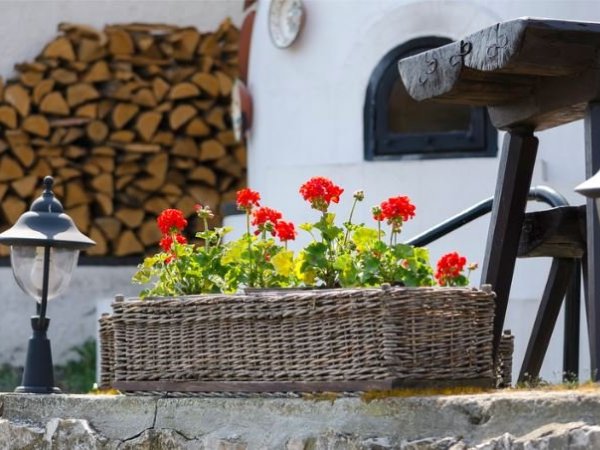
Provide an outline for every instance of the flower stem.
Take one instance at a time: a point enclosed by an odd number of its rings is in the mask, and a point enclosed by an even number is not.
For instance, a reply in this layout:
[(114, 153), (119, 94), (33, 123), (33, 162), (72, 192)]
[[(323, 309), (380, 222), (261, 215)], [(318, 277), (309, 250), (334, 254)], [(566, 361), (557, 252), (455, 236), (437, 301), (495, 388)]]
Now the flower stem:
[[(208, 230), (208, 222), (206, 217), (203, 218), (204, 227), (204, 231), (207, 232)], [(209, 240), (205, 238), (204, 242), (205, 246), (205, 251), (207, 251), (208, 253), (209, 245)]]
[(355, 198), (353, 202), (349, 216), (348, 223), (348, 228), (347, 226), (342, 246), (346, 246), (347, 240), (349, 233), (353, 215), (358, 199)]
[(246, 208), (246, 233), (248, 244), (248, 255), (250, 262), (248, 266), (248, 283), (249, 287), (254, 287), (253, 278), (253, 267), (254, 261), (252, 249), (252, 238), (250, 232), (250, 211)]

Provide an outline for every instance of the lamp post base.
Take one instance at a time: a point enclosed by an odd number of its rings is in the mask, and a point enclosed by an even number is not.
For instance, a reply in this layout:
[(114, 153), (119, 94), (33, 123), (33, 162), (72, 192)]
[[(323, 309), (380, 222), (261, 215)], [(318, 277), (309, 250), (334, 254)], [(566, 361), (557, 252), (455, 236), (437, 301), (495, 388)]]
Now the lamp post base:
[(22, 381), (22, 385), (16, 388), (14, 392), (27, 393), (43, 393), (47, 394), (54, 393), (61, 393), (60, 389), (54, 386), (54, 376), (50, 342), (47, 338), (46, 333), (50, 320), (45, 318), (41, 321), (39, 316), (33, 316), (31, 319), (33, 334), (29, 340), (26, 359)]
[(63, 392), (57, 387), (27, 386), (20, 386), (14, 389), (14, 393), (24, 393), (45, 394), (59, 394)]

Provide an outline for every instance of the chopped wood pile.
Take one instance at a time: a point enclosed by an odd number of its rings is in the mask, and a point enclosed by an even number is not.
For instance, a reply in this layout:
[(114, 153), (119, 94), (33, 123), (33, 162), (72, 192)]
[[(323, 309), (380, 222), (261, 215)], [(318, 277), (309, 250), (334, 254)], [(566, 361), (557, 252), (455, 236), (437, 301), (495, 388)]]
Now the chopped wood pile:
[(191, 27), (184, 28), (160, 24), (131, 24), (106, 26), (102, 31), (83, 25), (63, 23), (59, 27), (60, 35), (48, 44), (34, 61), (15, 65), (17, 78), (0, 83), (0, 230), (12, 225), (41, 191), (41, 180), (48, 174), (55, 176), (55, 193), (79, 228), (98, 243), (88, 255), (134, 256), (153, 251), (160, 237), (154, 219), (164, 208), (175, 207), (192, 217), (195, 203), (208, 204), (218, 213), (220, 203), (235, 199), (235, 192), (246, 183), (246, 148), (235, 140), (229, 116), (230, 93), (237, 71), (238, 29), (227, 19), (212, 33), (202, 33)]

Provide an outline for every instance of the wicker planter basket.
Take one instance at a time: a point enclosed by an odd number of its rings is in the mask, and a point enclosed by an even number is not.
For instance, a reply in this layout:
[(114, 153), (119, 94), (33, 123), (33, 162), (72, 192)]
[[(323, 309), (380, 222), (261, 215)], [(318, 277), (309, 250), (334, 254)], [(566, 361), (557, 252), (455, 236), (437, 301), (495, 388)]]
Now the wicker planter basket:
[(350, 391), (421, 386), (495, 386), (496, 376), (492, 360), (492, 333), (494, 310), (494, 294), (488, 291), (462, 288), (385, 288), (379, 289), (350, 289), (305, 291), (285, 293), (242, 295), (206, 295), (146, 300), (133, 299), (113, 303), (113, 316), (103, 318), (101, 328), (102, 383), (124, 391), (213, 392)]

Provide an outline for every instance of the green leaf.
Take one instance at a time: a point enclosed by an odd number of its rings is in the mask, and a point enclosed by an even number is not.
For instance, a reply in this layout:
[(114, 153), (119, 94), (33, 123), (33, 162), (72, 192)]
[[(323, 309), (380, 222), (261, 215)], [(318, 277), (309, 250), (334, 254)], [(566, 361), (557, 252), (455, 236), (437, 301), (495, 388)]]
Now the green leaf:
[(374, 247), (375, 244), (379, 242), (378, 235), (378, 231), (374, 229), (362, 226), (357, 227), (352, 235), (352, 240), (356, 247), (359, 252), (363, 252)]
[(271, 258), (271, 262), (277, 274), (287, 277), (292, 276), (294, 268), (294, 264), (293, 251), (289, 250), (285, 250), (279, 252)]

